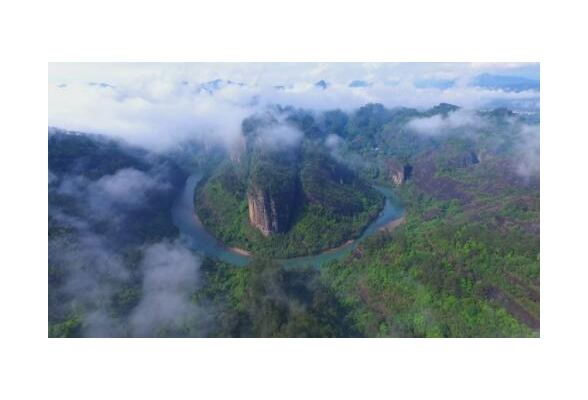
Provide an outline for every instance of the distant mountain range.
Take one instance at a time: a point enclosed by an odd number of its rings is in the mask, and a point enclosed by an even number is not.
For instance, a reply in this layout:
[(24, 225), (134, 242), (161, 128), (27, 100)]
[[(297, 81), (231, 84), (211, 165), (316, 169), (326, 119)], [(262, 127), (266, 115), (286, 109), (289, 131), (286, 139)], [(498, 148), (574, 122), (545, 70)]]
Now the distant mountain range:
[(414, 86), (418, 88), (435, 88), (443, 90), (454, 86), (456, 81), (455, 79), (448, 80), (438, 79), (439, 80), (431, 79), (427, 79), (425, 80), (421, 80), (415, 81)]
[[(518, 92), (530, 90), (535, 91), (540, 91), (540, 81), (523, 77), (496, 75), (486, 73), (474, 77), (468, 82), (468, 86), (474, 87), (478, 87), (491, 90), (501, 90), (513, 92)], [(458, 79), (423, 79), (414, 81), (414, 86), (418, 88), (434, 88), (444, 90), (454, 87)], [(351, 88), (368, 87), (373, 83), (362, 80), (352, 80), (347, 86)], [(324, 80), (321, 80), (314, 85), (325, 90), (330, 84)], [(399, 83), (395, 81), (388, 81), (384, 83), (389, 86), (393, 86)]]
[(362, 80), (354, 80), (347, 85), (352, 88), (357, 87), (366, 87), (370, 86), (370, 83), (367, 82)]
[(521, 77), (511, 76), (494, 75), (486, 73), (475, 77), (470, 81), (470, 85), (490, 89), (498, 89), (517, 92), (522, 91), (531, 90), (540, 91), (540, 81)]
[[(506, 92), (531, 92), (531, 97), (522, 99), (498, 98), (488, 101), (479, 107), (482, 109), (507, 108), (515, 111), (536, 113), (540, 113), (541, 103), (540, 99), (541, 81), (522, 77), (486, 74), (481, 74), (469, 80), (468, 86), (482, 88), (488, 90), (500, 90)], [(203, 83), (184, 81), (180, 83), (193, 93), (213, 95), (218, 91), (228, 87), (245, 87), (247, 84), (223, 79), (217, 79)], [(430, 88), (441, 90), (447, 90), (457, 86), (458, 79), (423, 79), (414, 82), (414, 86), (421, 89)], [(315, 90), (327, 91), (337, 87), (332, 82), (322, 79), (314, 83)], [(370, 87), (376, 83), (363, 80), (353, 80), (346, 85), (352, 89), (358, 89)], [(91, 82), (87, 85), (103, 89), (109, 89), (118, 91), (118, 87), (102, 82)], [(275, 85), (270, 87), (277, 91), (283, 91), (293, 89), (294, 85)], [(397, 81), (384, 81), (380, 84), (387, 86), (395, 86), (401, 83)], [(58, 88), (67, 88), (68, 84), (60, 84)], [(255, 103), (255, 97), (251, 100)], [(119, 93), (124, 96), (124, 92)]]
[(220, 89), (224, 88), (228, 86), (245, 86), (245, 84), (228, 80), (216, 79), (211, 81), (203, 83), (198, 86), (198, 92), (206, 92), (211, 94), (216, 91)]
[[(478, 87), (490, 90), (501, 90), (509, 92), (534, 91), (540, 92), (540, 81), (523, 77), (515, 76), (497, 75), (485, 73), (471, 78), (467, 85), (471, 87)], [(243, 83), (221, 79), (217, 79), (202, 83), (192, 83), (188, 81), (182, 81), (182, 85), (189, 86), (193, 86), (197, 92), (212, 94), (221, 89), (231, 86), (247, 86)], [(414, 81), (415, 88), (433, 88), (444, 90), (454, 87), (457, 83), (457, 79), (424, 79)], [(359, 88), (371, 86), (374, 82), (356, 79), (351, 81), (346, 85), (350, 88)], [(332, 86), (331, 82), (322, 79), (313, 84), (316, 89), (327, 90)], [(87, 85), (105, 88), (114, 88), (115, 86), (102, 82), (91, 82)], [(284, 90), (293, 86), (275, 85), (272, 87), (277, 90)], [(385, 86), (394, 86), (398, 84), (398, 81), (384, 81)], [(63, 88), (67, 87), (67, 84), (61, 84), (57, 86)]]

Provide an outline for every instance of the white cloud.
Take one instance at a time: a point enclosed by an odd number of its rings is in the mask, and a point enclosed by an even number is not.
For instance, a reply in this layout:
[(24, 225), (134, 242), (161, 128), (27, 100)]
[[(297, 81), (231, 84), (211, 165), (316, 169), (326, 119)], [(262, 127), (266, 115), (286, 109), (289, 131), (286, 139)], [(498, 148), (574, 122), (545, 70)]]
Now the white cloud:
[(223, 144), (231, 141), (239, 135), (241, 121), (250, 113), (245, 106), (236, 104), (225, 96), (218, 99), (206, 94), (185, 93), (179, 85), (174, 89), (157, 87), (159, 83), (145, 84), (141, 90), (134, 88), (127, 91), (123, 89), (75, 84), (62, 88), (49, 86), (49, 125), (71, 130), (104, 134), (124, 139), (130, 143), (153, 149), (168, 149), (189, 139), (207, 138)]
[(303, 82), (312, 84), (321, 79), (337, 84), (346, 85), (351, 81), (357, 79), (381, 82), (388, 80), (436, 79), (452, 79), (487, 72), (521, 75), (538, 78), (539, 63), (424, 63), (418, 62), (356, 63), (259, 63), (49, 63), (49, 83), (57, 85), (67, 83), (107, 82), (116, 86), (140, 86), (142, 82), (153, 80), (163, 82), (176, 81), (203, 82), (220, 79), (242, 82), (248, 85), (270, 86), (275, 85), (290, 85)]
[(478, 129), (485, 126), (486, 122), (473, 111), (469, 110), (459, 109), (444, 116), (439, 114), (425, 118), (417, 118), (410, 121), (407, 126), (419, 133), (427, 135), (435, 135), (445, 133), (449, 130), (453, 129), (464, 128)]
[[(482, 65), (463, 63), (240, 63), (146, 64), (65, 64), (49, 64), (49, 125), (66, 129), (110, 135), (153, 150), (168, 150), (189, 140), (205, 140), (210, 143), (229, 145), (239, 138), (243, 119), (273, 104), (287, 105), (316, 110), (341, 109), (349, 111), (371, 102), (381, 103), (388, 107), (401, 106), (423, 108), (446, 102), (469, 108), (476, 108), (497, 100), (525, 102), (538, 102), (538, 94), (534, 92), (508, 92), (469, 87), (464, 84), (468, 76), (497, 69), (496, 64)], [(433, 88), (415, 88), (415, 79), (450, 79), (459, 78), (455, 86), (445, 90)], [(199, 84), (217, 78), (246, 83), (242, 85), (225, 85), (211, 94), (200, 89)], [(348, 82), (355, 79), (364, 79), (371, 83), (370, 87), (348, 88)], [(322, 78), (331, 83), (327, 90), (316, 88), (313, 84)], [(507, 71), (530, 66), (511, 65), (502, 67)], [(88, 85), (88, 82), (104, 82), (114, 86)], [(287, 85), (284, 90), (275, 90), (274, 85)], [(398, 85), (388, 85), (389, 81), (398, 81)]]
[(159, 181), (155, 178), (147, 174), (132, 168), (119, 169), (114, 175), (105, 175), (91, 185), (90, 194), (90, 202), (97, 197), (100, 204), (118, 204), (128, 206), (139, 206), (145, 203), (147, 194), (154, 190), (163, 190), (169, 188), (169, 185)]
[(177, 243), (162, 242), (147, 247), (144, 252), (144, 258), (141, 266), (143, 271), (142, 299), (133, 312), (129, 319), (133, 332), (133, 336), (152, 337), (157, 335), (160, 329), (180, 329), (187, 323), (191, 325), (197, 324), (198, 328), (203, 329), (202, 323), (200, 310), (196, 304), (189, 297), (198, 289), (200, 282), (199, 268), (200, 262), (189, 250)]
[(47, 169), (47, 184), (50, 185), (54, 182), (57, 178), (53, 172), (52, 173), (50, 169)]
[(333, 134), (329, 134), (325, 139), (325, 144), (329, 149), (333, 150), (337, 148), (343, 141), (343, 140), (339, 135)]
[[(518, 121), (514, 118), (506, 119), (507, 126), (501, 128), (508, 134), (508, 139), (503, 136), (496, 137), (499, 144), (505, 144), (505, 141), (512, 142), (512, 148), (516, 171), (520, 175), (524, 177), (538, 176), (540, 171), (540, 126), (536, 124), (529, 124)], [(406, 126), (420, 134), (431, 136), (452, 133), (460, 133), (466, 135), (476, 135), (482, 130), (491, 131), (497, 128), (489, 120), (480, 116), (475, 111), (459, 109), (444, 116), (440, 115), (424, 118), (417, 118), (410, 121)]]
[(265, 148), (274, 150), (279, 149), (289, 148), (296, 145), (301, 141), (303, 134), (301, 131), (293, 127), (286, 125), (277, 125), (269, 127), (260, 130), (256, 140), (257, 144)]
[(58, 193), (73, 197), (83, 204), (87, 206), (89, 211), (87, 217), (90, 220), (106, 223), (113, 229), (119, 229), (125, 222), (125, 217), (128, 212), (144, 209), (149, 204), (148, 196), (168, 190), (172, 187), (164, 179), (165, 174), (158, 173), (163, 171), (152, 170), (147, 173), (131, 168), (117, 170), (114, 174), (102, 176), (99, 180), (92, 181), (80, 175), (67, 175), (62, 178), (56, 189)]
[(539, 125), (522, 125), (520, 128), (519, 135), (520, 139), (516, 148), (518, 164), (517, 165), (517, 173), (525, 177), (538, 176), (540, 172), (540, 129)]
[(480, 69), (515, 69), (527, 67), (532, 67), (540, 65), (540, 62), (473, 62), (469, 64), (473, 67), (471, 68)]
[[(201, 284), (200, 260), (178, 241), (171, 242), (165, 241), (143, 247), (140, 267), (142, 272), (141, 300), (132, 309), (129, 315), (115, 315), (108, 308), (116, 294), (129, 285), (134, 285), (131, 273), (125, 260), (106, 238), (90, 232), (83, 220), (75, 223), (79, 230), (78, 241), (73, 241), (66, 238), (51, 239), (49, 243), (50, 265), (61, 265), (69, 271), (64, 276), (65, 283), (58, 290), (67, 298), (72, 297), (75, 302), (59, 304), (63, 308), (62, 312), (68, 312), (74, 307), (83, 311), (83, 337), (122, 337), (128, 335), (142, 337), (154, 337), (163, 329), (167, 329), (169, 334), (186, 334), (190, 336), (205, 336), (210, 327), (213, 316), (209, 310), (192, 302), (191, 295), (197, 291)], [(61, 219), (62, 215), (55, 215)]]

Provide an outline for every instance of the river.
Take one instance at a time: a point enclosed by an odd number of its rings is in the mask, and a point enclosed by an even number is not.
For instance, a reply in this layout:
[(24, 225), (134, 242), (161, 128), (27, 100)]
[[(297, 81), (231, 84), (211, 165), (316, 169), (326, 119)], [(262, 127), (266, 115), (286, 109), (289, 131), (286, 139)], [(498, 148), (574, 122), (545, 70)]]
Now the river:
[[(174, 223), (179, 230), (181, 239), (192, 249), (198, 253), (214, 258), (233, 265), (240, 266), (246, 265), (251, 261), (251, 257), (230, 248), (221, 243), (206, 230), (196, 215), (194, 207), (194, 191), (198, 183), (202, 178), (201, 174), (196, 173), (188, 177), (185, 186), (172, 207), (172, 216)], [(318, 267), (327, 262), (341, 258), (357, 247), (359, 243), (379, 230), (394, 224), (400, 222), (404, 215), (404, 211), (401, 205), (395, 198), (390, 188), (379, 186), (374, 187), (386, 197), (384, 208), (378, 217), (367, 227), (359, 238), (335, 249), (329, 250), (317, 255), (277, 260), (281, 264), (288, 267), (293, 267), (307, 265)]]

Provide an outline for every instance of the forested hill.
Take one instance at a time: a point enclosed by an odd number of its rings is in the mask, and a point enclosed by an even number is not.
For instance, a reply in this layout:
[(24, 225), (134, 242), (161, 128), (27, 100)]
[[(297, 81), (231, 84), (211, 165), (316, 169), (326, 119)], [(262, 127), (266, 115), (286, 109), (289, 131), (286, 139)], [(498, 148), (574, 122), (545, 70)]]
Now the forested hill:
[[(319, 132), (312, 132), (295, 129), (295, 123), (277, 124), (252, 118), (244, 122), (245, 145), (234, 157), (222, 163), (205, 179), (197, 190), (195, 204), (198, 215), (208, 230), (223, 243), (244, 249), (259, 256), (283, 258), (314, 254), (337, 247), (348, 241), (359, 237), (368, 224), (376, 218), (383, 206), (384, 199), (354, 168), (338, 158), (322, 140)], [(280, 138), (280, 143), (274, 143), (276, 137)]]
[[(49, 134), (49, 336), (208, 336), (255, 337), (531, 337), (540, 335), (540, 219), (539, 114), (519, 114), (506, 109), (475, 111), (443, 103), (426, 111), (369, 104), (352, 112), (337, 110), (314, 112), (287, 107), (273, 107), (270, 113), (279, 127), (287, 127), (280, 138), (299, 150), (274, 160), (265, 153), (248, 153), (247, 137), (263, 137), (266, 126), (254, 116), (243, 121), (244, 142), (224, 155), (222, 151), (208, 152), (201, 144), (187, 143), (181, 155), (156, 155), (98, 136), (57, 132)], [(301, 199), (305, 217), (286, 221), (287, 231), (300, 233), (295, 240), (273, 246), (282, 233), (264, 236), (258, 228), (260, 253), (272, 258), (277, 248), (294, 255), (300, 249), (281, 245), (291, 242), (311, 252), (345, 237), (310, 230), (313, 220), (327, 221), (351, 215), (361, 232), (365, 222), (357, 219), (357, 210), (379, 210), (380, 205), (370, 200), (370, 185), (392, 186), (406, 208), (406, 222), (392, 231), (371, 236), (345, 258), (317, 268), (286, 269), (268, 259), (256, 259), (249, 267), (239, 268), (191, 253), (179, 240), (169, 210), (191, 168), (179, 169), (177, 160), (188, 160), (183, 166), (197, 165), (206, 177), (196, 195), (196, 205), (210, 203), (218, 207), (216, 216), (200, 214), (218, 237), (244, 240), (241, 222), (248, 222), (248, 195), (256, 192), (248, 186), (253, 182), (265, 191), (284, 190), (270, 178), (292, 175), (293, 189), (306, 194)], [(178, 304), (167, 316), (147, 311), (154, 300), (166, 297)], [(177, 277), (165, 283), (172, 291), (153, 284), (153, 276)], [(227, 220), (215, 225), (218, 216)], [(266, 165), (283, 166), (273, 170)], [(291, 229), (301, 223), (302, 230)]]
[[(150, 272), (141, 268), (142, 260), (155, 250), (167, 252), (169, 258), (177, 251), (174, 242), (179, 233), (171, 218), (171, 208), (185, 181), (186, 175), (170, 157), (159, 156), (101, 136), (50, 129), (48, 140), (49, 171), (48, 180), (48, 278), (49, 296), (48, 317), (50, 337), (94, 336), (129, 336), (128, 325), (132, 311), (137, 309), (148, 293), (142, 290)], [(165, 319), (165, 328), (157, 324), (154, 329), (166, 328), (170, 335), (176, 335), (174, 325)], [(154, 331), (142, 329), (134, 334), (152, 336)]]
[[(321, 276), (311, 278), (317, 295), (325, 302), (319, 311), (309, 298), (301, 301), (300, 292), (287, 288), (288, 282), (276, 277), (281, 267), (262, 261), (252, 270), (206, 270), (212, 285), (206, 292), (227, 300), (234, 310), (219, 317), (223, 327), (217, 335), (306, 336), (495, 337), (538, 336), (540, 323), (540, 275), (539, 126), (538, 115), (522, 115), (503, 109), (482, 112), (463, 110), (456, 106), (442, 104), (426, 111), (402, 108), (391, 110), (379, 105), (368, 105), (352, 114), (334, 110), (320, 115), (298, 112), (289, 118), (310, 136), (326, 139), (335, 135), (333, 151), (352, 165), (367, 179), (396, 186), (396, 192), (403, 199), (407, 212), (406, 222), (394, 231), (373, 236), (346, 258), (323, 267)], [(251, 302), (251, 295), (267, 296), (267, 289), (276, 285), (282, 288), (283, 296), (268, 299), (262, 307)], [(306, 308), (292, 312), (292, 305), (302, 301)]]

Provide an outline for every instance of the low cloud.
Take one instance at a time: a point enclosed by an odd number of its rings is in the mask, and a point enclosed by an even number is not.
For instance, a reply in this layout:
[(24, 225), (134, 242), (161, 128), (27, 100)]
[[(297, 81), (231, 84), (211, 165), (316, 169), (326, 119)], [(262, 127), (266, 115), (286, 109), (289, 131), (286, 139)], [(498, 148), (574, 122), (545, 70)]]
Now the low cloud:
[[(369, 103), (381, 103), (390, 108), (399, 106), (427, 108), (442, 102), (452, 103), (468, 108), (479, 108), (494, 102), (509, 102), (523, 106), (527, 104), (538, 105), (539, 93), (534, 91), (511, 92), (470, 87), (464, 84), (466, 76), (486, 70), (491, 71), (501, 68), (492, 65), (484, 66), (464, 64), (341, 64), (229, 64), (165, 64), (161, 65), (93, 64), (59, 64), (50, 66), (49, 101), (49, 126), (78, 131), (105, 134), (154, 151), (175, 150), (188, 141), (203, 141), (210, 145), (222, 145), (230, 149), (240, 139), (242, 122), (246, 117), (265, 112), (269, 106), (278, 104), (319, 111), (338, 109), (351, 111)], [(414, 82), (418, 79), (457, 79), (454, 87), (443, 89), (432, 87), (416, 87)], [(348, 82), (360, 79), (370, 83), (368, 87), (349, 87)], [(314, 84), (321, 79), (329, 81), (328, 89), (317, 88)], [(224, 81), (206, 86), (201, 83), (207, 79), (224, 78)], [(105, 85), (89, 85), (88, 82), (105, 82)]]
[[(75, 82), (105, 82), (115, 86), (130, 85), (138, 87), (155, 77), (161, 82), (206, 82), (218, 79), (242, 82), (249, 86), (291, 86), (301, 83), (312, 85), (321, 80), (336, 85), (347, 85), (354, 80), (361, 80), (373, 83), (395, 81), (410, 81), (418, 79), (456, 79), (485, 73), (522, 76), (539, 80), (539, 63), (504, 62), (494, 63), (469, 63), (465, 62), (453, 63), (396, 62), (334, 63), (264, 63), (249, 62), (245, 63), (49, 63), (49, 81), (56, 85)], [(159, 84), (158, 90), (170, 91), (169, 86)]]
[[(75, 199), (80, 203), (88, 207), (90, 212), (89, 219), (107, 221), (113, 226), (119, 224), (124, 218), (125, 213), (148, 206), (147, 198), (152, 193), (171, 189), (170, 185), (164, 180), (165, 175), (151, 174), (132, 168), (125, 168), (117, 171), (113, 174), (105, 175), (94, 181), (79, 175), (67, 175), (63, 177), (56, 190), (59, 194), (66, 195)], [(54, 177), (51, 182), (55, 181)]]
[(52, 216), (65, 226), (73, 227), (78, 232), (75, 242), (68, 238), (49, 239), (49, 266), (64, 268), (64, 281), (58, 289), (53, 289), (53, 297), (58, 296), (62, 299), (49, 310), (66, 315), (73, 313), (78, 314), (82, 309), (85, 314), (82, 323), (82, 335), (89, 337), (104, 337), (121, 336), (125, 333), (122, 324), (106, 310), (117, 290), (129, 282), (131, 275), (125, 265), (121, 255), (112, 250), (111, 246), (105, 238), (90, 231), (87, 222), (53, 212)]
[(47, 169), (47, 174), (48, 178), (47, 179), (48, 185), (51, 185), (57, 178), (53, 172), (52, 173), (50, 169)]
[(517, 173), (524, 177), (538, 176), (540, 172), (540, 129), (539, 125), (525, 125), (520, 126), (520, 139), (515, 148), (517, 163)]
[(185, 329), (190, 329), (190, 336), (202, 336), (206, 329), (205, 314), (201, 308), (191, 301), (191, 297), (200, 286), (201, 280), (199, 272), (200, 262), (194, 255), (178, 242), (162, 242), (145, 248), (141, 268), (143, 273), (142, 296), (141, 300), (130, 316), (130, 324), (134, 336), (147, 337), (157, 336), (167, 330), (181, 332)]
[(516, 116), (508, 117), (504, 120), (505, 124), (500, 126), (493, 124), (491, 120), (475, 111), (460, 109), (443, 116), (435, 115), (430, 117), (413, 119), (405, 125), (413, 131), (419, 134), (430, 136), (453, 134), (468, 136), (473, 138), (482, 133), (489, 134), (493, 143), (488, 145), (492, 146), (492, 151), (497, 151), (502, 145), (512, 149), (512, 158), (515, 162), (516, 173), (526, 178), (539, 175), (540, 170), (540, 124), (532, 124), (520, 121)]
[(325, 144), (329, 150), (336, 150), (343, 142), (343, 140), (339, 135), (335, 134), (329, 134), (325, 139)]
[(166, 190), (170, 188), (169, 184), (161, 181), (145, 173), (132, 168), (119, 169), (114, 175), (107, 175), (92, 183), (89, 189), (90, 203), (94, 202), (101, 205), (108, 204), (123, 205), (129, 207), (140, 207), (145, 204), (146, 198), (149, 192), (156, 190)]
[[(242, 104), (236, 104), (225, 96), (215, 98), (207, 94), (195, 93), (181, 87), (175, 89), (153, 88), (158, 86), (157, 81), (146, 87), (138, 88), (127, 88), (91, 86), (82, 84), (69, 85), (64, 88), (49, 86), (49, 125), (75, 131), (104, 134), (153, 151), (161, 151), (174, 150), (187, 141), (200, 140), (222, 145), (230, 144), (240, 136), (241, 121), (250, 114), (249, 106)], [(168, 86), (163, 81), (161, 86)]]
[(542, 63), (538, 62), (471, 62), (470, 64), (474, 69), (491, 70), (511, 69), (515, 69), (527, 67), (533, 67), (538, 66)]
[[(59, 319), (76, 314), (81, 319), (82, 325), (81, 335), (87, 337), (105, 337), (206, 336), (213, 325), (214, 317), (211, 310), (193, 302), (192, 297), (201, 285), (200, 260), (179, 241), (164, 241), (139, 248), (141, 260), (137, 270), (132, 266), (117, 247), (107, 237), (94, 233), (87, 222), (81, 219), (55, 212), (51, 215), (61, 225), (73, 228), (76, 232), (75, 241), (68, 236), (49, 240), (49, 266), (62, 268), (62, 284), (50, 287), (50, 301), (57, 301), (50, 306), (51, 313), (63, 315)], [(126, 314), (116, 310), (116, 298), (130, 288), (138, 294), (137, 303)]]
[(406, 126), (419, 133), (431, 136), (447, 133), (452, 130), (459, 129), (468, 128), (473, 130), (482, 128), (488, 126), (487, 122), (474, 111), (469, 110), (459, 109), (444, 116), (438, 114), (430, 117), (422, 118), (417, 118), (410, 121)]
[(303, 134), (300, 130), (288, 125), (275, 125), (263, 128), (259, 130), (256, 139), (256, 144), (261, 147), (269, 150), (286, 149), (297, 146), (301, 141), (303, 137)]

